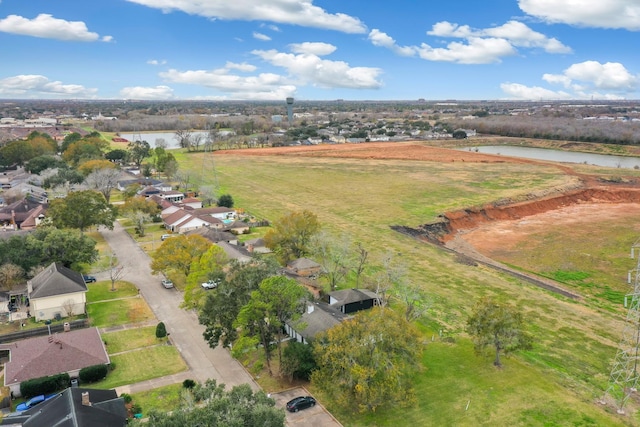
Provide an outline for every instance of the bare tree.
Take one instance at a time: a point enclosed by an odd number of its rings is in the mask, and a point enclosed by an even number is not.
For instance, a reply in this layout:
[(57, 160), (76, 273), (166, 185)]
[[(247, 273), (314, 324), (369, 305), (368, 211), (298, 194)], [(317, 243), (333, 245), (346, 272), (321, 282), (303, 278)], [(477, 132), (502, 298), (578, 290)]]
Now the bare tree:
[(190, 130), (184, 129), (178, 129), (175, 133), (174, 139), (175, 138), (178, 142), (179, 146), (182, 148), (186, 148), (190, 151), (191, 151), (192, 141), (192, 134)]
[(70, 317), (74, 314), (75, 302), (73, 299), (69, 298), (69, 299), (64, 300), (61, 306), (64, 311), (66, 315), (66, 317)]
[(112, 168), (105, 168), (101, 169), (97, 169), (88, 175), (85, 180), (85, 184), (91, 189), (97, 190), (103, 194), (107, 202), (109, 202), (111, 193), (114, 188), (116, 188), (120, 175), (120, 170)]
[(360, 280), (365, 269), (368, 257), (368, 251), (362, 247), (361, 242), (357, 243), (356, 252), (355, 262), (353, 266), (353, 269), (356, 275), (356, 282), (355, 286), (357, 290), (360, 285)]
[(198, 151), (200, 146), (203, 142), (204, 140), (204, 136), (201, 134), (195, 134), (191, 137), (192, 147), (193, 145), (195, 151)]
[(135, 227), (136, 233), (141, 237), (145, 237), (146, 225), (147, 223), (151, 222), (151, 216), (144, 212), (138, 210), (130, 212), (126, 217), (131, 220)]
[(389, 294), (394, 285), (401, 285), (406, 279), (406, 266), (403, 264), (394, 260), (393, 254), (387, 252), (382, 259), (382, 268), (374, 275), (372, 283), (369, 287), (377, 294), (382, 306), (387, 306), (390, 295)]
[(349, 273), (351, 263), (350, 256), (350, 241), (346, 236), (342, 238), (336, 238), (325, 232), (319, 232), (314, 238), (311, 244), (313, 248), (313, 253), (315, 254), (323, 268), (323, 273), (327, 280), (331, 290), (336, 289), (338, 285), (345, 277)]
[(395, 294), (399, 300), (405, 304), (405, 319), (410, 322), (418, 319), (424, 315), (432, 307), (432, 301), (428, 299), (417, 285), (403, 281), (402, 281), (395, 287)]
[(113, 252), (110, 255), (110, 272), (111, 288), (111, 292), (116, 290), (115, 286), (115, 282), (122, 279), (125, 275), (125, 271), (124, 266), (118, 265), (118, 261)]
[(156, 138), (155, 141), (155, 147), (164, 148), (165, 150), (168, 146), (168, 145), (167, 141), (163, 138)]
[(191, 174), (188, 172), (183, 172), (175, 173), (175, 177), (178, 181), (178, 187), (187, 190), (191, 179)]

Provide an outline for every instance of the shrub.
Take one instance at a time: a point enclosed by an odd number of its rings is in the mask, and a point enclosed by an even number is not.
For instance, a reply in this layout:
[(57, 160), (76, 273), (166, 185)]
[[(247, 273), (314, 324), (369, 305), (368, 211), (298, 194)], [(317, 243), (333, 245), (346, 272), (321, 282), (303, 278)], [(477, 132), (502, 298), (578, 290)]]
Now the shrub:
[(79, 372), (79, 377), (81, 382), (86, 383), (96, 382), (102, 380), (107, 376), (108, 370), (108, 366), (104, 364), (95, 365), (83, 368)]
[(116, 363), (112, 361), (109, 366), (109, 370), (111, 371), (115, 370), (117, 365), (116, 364)]
[(138, 414), (142, 413), (142, 410), (140, 405), (138, 404), (134, 404), (131, 406), (131, 410), (133, 414)]
[(163, 322), (159, 322), (156, 328), (155, 334), (157, 338), (163, 338), (167, 336), (166, 328), (164, 323)]
[(45, 377), (37, 378), (21, 382), (20, 391), (23, 397), (28, 398), (43, 394), (50, 394), (67, 387), (70, 381), (70, 376), (66, 373)]
[(126, 393), (122, 393), (120, 397), (122, 397), (125, 403), (126, 404), (127, 404), (131, 403), (132, 399), (132, 396)]
[(195, 387), (196, 384), (194, 380), (190, 379), (185, 379), (182, 384), (183, 388), (187, 389), (191, 389)]

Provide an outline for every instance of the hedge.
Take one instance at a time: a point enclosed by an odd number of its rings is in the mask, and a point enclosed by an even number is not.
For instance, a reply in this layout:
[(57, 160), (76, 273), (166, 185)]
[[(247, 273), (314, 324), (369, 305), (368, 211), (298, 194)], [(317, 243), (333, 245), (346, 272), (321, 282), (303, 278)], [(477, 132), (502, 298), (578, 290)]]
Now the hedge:
[(64, 373), (46, 377), (42, 377), (24, 381), (20, 385), (20, 391), (22, 396), (26, 398), (46, 394), (51, 394), (68, 387), (70, 380), (68, 373)]
[(90, 383), (99, 381), (103, 379), (107, 376), (108, 370), (108, 366), (104, 364), (100, 364), (82, 368), (79, 372), (79, 378), (82, 383)]

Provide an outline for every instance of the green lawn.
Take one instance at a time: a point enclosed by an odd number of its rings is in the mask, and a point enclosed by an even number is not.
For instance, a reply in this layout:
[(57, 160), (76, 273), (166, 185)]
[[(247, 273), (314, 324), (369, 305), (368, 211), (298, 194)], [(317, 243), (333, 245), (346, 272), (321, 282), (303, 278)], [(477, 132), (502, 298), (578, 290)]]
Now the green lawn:
[(148, 391), (132, 394), (132, 402), (139, 405), (142, 408), (143, 414), (147, 414), (152, 410), (156, 410), (160, 412), (167, 412), (176, 408), (181, 402), (181, 393), (183, 390), (182, 384), (172, 384), (174, 385), (165, 386), (153, 389)]
[(110, 357), (111, 361), (116, 364), (116, 369), (110, 372), (105, 380), (92, 384), (91, 387), (103, 389), (108, 389), (173, 374), (187, 370), (188, 368), (175, 347), (170, 345), (162, 345), (164, 346), (148, 347), (138, 350), (120, 354)]
[(154, 315), (146, 303), (142, 298), (133, 297), (125, 299), (103, 302), (99, 302), (87, 305), (87, 311), (92, 326), (101, 327), (106, 327), (134, 323), (139, 323), (154, 319)]
[[(576, 183), (553, 166), (502, 163), (498, 164), (442, 163), (392, 160), (315, 158), (274, 156), (257, 157), (215, 155), (215, 166), (221, 193), (231, 193), (237, 205), (259, 217), (274, 221), (288, 211), (306, 209), (313, 211), (327, 230), (360, 243), (369, 251), (371, 264), (380, 265), (382, 256), (390, 252), (408, 266), (408, 280), (420, 286), (433, 302), (426, 323), (456, 341), (452, 344), (439, 343), (427, 344), (423, 372), (416, 375), (419, 404), (404, 410), (380, 411), (370, 417), (356, 417), (349, 413), (337, 413), (339, 420), (346, 426), (383, 425), (609, 425), (638, 424), (635, 418), (620, 419), (594, 402), (604, 391), (621, 332), (625, 308), (614, 302), (618, 296), (604, 288), (581, 301), (571, 301), (485, 267), (462, 264), (455, 255), (390, 230), (392, 225), (418, 226), (432, 221), (446, 211), (466, 208), (504, 199), (522, 200), (531, 193)], [(477, 298), (485, 295), (509, 302), (521, 308), (535, 337), (534, 350), (507, 359), (503, 370), (496, 371), (488, 360), (474, 356), (464, 330), (466, 317)], [(605, 247), (597, 256), (607, 257), (615, 252), (628, 253), (632, 233), (622, 233), (611, 224), (601, 224), (574, 248)], [(529, 246), (540, 248), (536, 253), (544, 254), (535, 265), (535, 271), (555, 273), (566, 249), (561, 242), (568, 229), (557, 234), (557, 244), (545, 245), (543, 240), (532, 240)], [(604, 283), (612, 283), (627, 275), (627, 264), (611, 261), (607, 268), (592, 268), (601, 265), (585, 261), (570, 271), (586, 272)], [(195, 178), (205, 185), (214, 182), (213, 172), (203, 176), (203, 154), (176, 153), (183, 170), (199, 171)], [(617, 170), (580, 166), (580, 170), (611, 176), (621, 173)], [(515, 259), (513, 265), (522, 265), (522, 259)]]
[(109, 354), (113, 354), (161, 344), (167, 342), (166, 338), (160, 339), (156, 338), (155, 333), (156, 326), (151, 326), (104, 333), (102, 334), (102, 338), (106, 345), (107, 351)]
[(129, 297), (134, 296), (138, 294), (138, 290), (136, 286), (129, 282), (120, 281), (116, 281), (115, 286), (115, 291), (113, 291), (111, 281), (106, 282), (104, 281), (88, 284), (87, 301), (91, 303)]

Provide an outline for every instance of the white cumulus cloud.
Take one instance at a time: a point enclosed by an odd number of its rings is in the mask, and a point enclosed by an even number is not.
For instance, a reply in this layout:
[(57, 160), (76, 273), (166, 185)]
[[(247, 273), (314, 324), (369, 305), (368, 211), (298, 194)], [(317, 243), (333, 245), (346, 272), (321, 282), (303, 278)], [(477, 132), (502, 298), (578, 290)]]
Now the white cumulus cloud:
[(439, 61), (454, 62), (464, 64), (484, 64), (500, 62), (502, 57), (508, 56), (516, 54), (516, 50), (507, 40), (498, 38), (480, 38), (472, 37), (467, 40), (467, 43), (453, 42), (449, 43), (446, 48), (435, 48), (425, 43), (420, 46), (418, 53), (421, 58), (432, 61)]
[(247, 72), (251, 72), (256, 71), (257, 67), (251, 64), (245, 63), (246, 62), (240, 63), (236, 63), (230, 62), (228, 61), (223, 69), (228, 70), (235, 69), (240, 71)]
[(326, 88), (376, 89), (381, 87), (382, 83), (378, 78), (381, 72), (380, 68), (364, 67), (351, 67), (347, 62), (323, 59), (316, 55), (309, 53), (297, 54), (280, 52), (276, 50), (255, 50), (251, 52), (274, 66), (285, 68), (290, 75), (304, 82)]
[(158, 85), (160, 86), (150, 87), (137, 86), (131, 87), (126, 87), (120, 90), (121, 97), (128, 99), (155, 100), (159, 100), (170, 99), (174, 97), (172, 88), (164, 85)]
[(154, 65), (164, 65), (168, 62), (165, 60), (161, 60), (151, 59), (147, 61), (147, 64)]
[(527, 86), (515, 83), (503, 83), (500, 87), (511, 99), (528, 100), (547, 100), (570, 99), (574, 98), (570, 94), (562, 91), (554, 91), (536, 86)]
[(204, 1), (182, 0), (127, 0), (127, 1), (162, 10), (167, 13), (175, 10), (212, 19), (234, 20), (270, 22), (334, 30), (347, 33), (363, 33), (367, 30), (365, 26), (358, 18), (342, 13), (329, 13), (324, 9), (313, 4), (313, 0), (272, 0), (266, 1), (244, 0), (212, 0)]
[(374, 46), (384, 47), (388, 49), (401, 56), (413, 56), (416, 54), (417, 48), (412, 46), (399, 46), (394, 39), (387, 34), (377, 29), (373, 29), (369, 34), (368, 37), (371, 42)]
[(81, 85), (73, 84), (64, 84), (59, 81), (51, 81), (46, 76), (40, 75), (18, 75), (16, 76), (8, 77), (0, 80), (0, 95), (14, 96), (22, 98), (36, 98), (38, 97), (51, 98), (55, 97), (60, 98), (87, 98), (94, 97), (98, 89), (91, 88), (87, 88)]
[(337, 49), (336, 46), (327, 43), (319, 42), (306, 42), (302, 43), (290, 44), (289, 47), (293, 53), (304, 54), (311, 54), (319, 56), (324, 56), (328, 55), (332, 53)]
[(101, 38), (97, 33), (89, 31), (85, 23), (81, 21), (68, 21), (56, 18), (49, 14), (39, 14), (36, 18), (30, 19), (16, 15), (10, 15), (5, 18), (0, 20), (0, 31), (8, 33), (68, 41), (74, 41), (91, 42), (101, 40), (109, 43), (114, 39), (110, 36), (104, 36)]
[(572, 25), (590, 27), (625, 29), (633, 31), (640, 31), (640, 3), (636, 0), (519, 0), (519, 6), (522, 11), (550, 23), (562, 23)]

